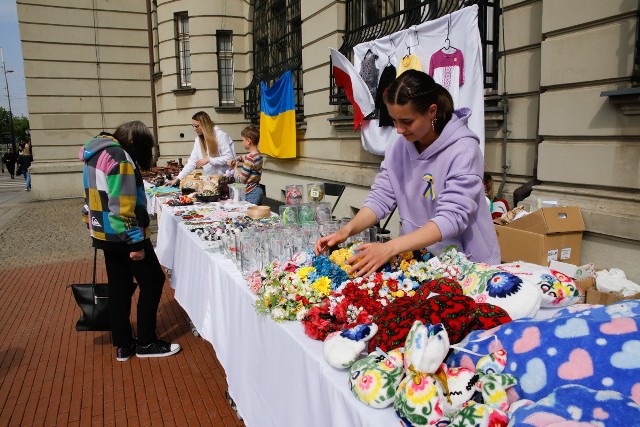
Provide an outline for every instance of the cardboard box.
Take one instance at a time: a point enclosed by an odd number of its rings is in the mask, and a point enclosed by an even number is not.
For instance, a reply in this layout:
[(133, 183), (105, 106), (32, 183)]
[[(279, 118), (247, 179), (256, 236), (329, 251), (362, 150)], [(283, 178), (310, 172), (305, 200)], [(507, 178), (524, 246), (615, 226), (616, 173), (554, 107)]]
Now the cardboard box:
[(597, 290), (594, 283), (594, 287), (587, 289), (586, 300), (587, 304), (596, 304), (609, 305), (622, 300), (631, 300), (633, 299), (640, 300), (640, 293), (625, 297), (621, 294), (616, 292), (610, 293), (602, 292)]
[(503, 262), (524, 261), (547, 266), (551, 260), (557, 260), (567, 263), (579, 265), (582, 242), (582, 235), (585, 229), (585, 225), (579, 207), (551, 207), (539, 209), (506, 225), (495, 225)]

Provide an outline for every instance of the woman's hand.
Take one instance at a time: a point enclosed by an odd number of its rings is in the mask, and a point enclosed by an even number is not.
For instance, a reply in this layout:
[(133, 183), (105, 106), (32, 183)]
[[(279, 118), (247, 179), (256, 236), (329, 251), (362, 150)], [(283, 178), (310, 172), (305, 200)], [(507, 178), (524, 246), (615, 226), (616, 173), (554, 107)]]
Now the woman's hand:
[(142, 250), (134, 252), (130, 252), (130, 259), (133, 261), (139, 261), (143, 260), (145, 256), (145, 252), (143, 248)]
[(173, 178), (175, 179), (166, 182), (165, 185), (166, 186), (177, 186), (179, 182), (179, 179), (177, 178)]
[(200, 159), (196, 161), (196, 168), (201, 168), (205, 165), (209, 163), (210, 162), (206, 159)]
[(235, 167), (236, 164), (236, 160), (232, 159), (228, 159), (230, 160), (227, 160), (227, 165), (231, 167)]
[(354, 247), (355, 255), (345, 262), (351, 266), (351, 268), (348, 272), (349, 276), (353, 274), (358, 277), (366, 277), (373, 273), (390, 259), (394, 254), (390, 244), (388, 243), (369, 243), (360, 245), (355, 248)]
[(327, 254), (329, 248), (333, 247), (347, 240), (349, 236), (345, 230), (341, 229), (326, 236), (320, 238), (316, 241), (314, 249), (316, 255)]

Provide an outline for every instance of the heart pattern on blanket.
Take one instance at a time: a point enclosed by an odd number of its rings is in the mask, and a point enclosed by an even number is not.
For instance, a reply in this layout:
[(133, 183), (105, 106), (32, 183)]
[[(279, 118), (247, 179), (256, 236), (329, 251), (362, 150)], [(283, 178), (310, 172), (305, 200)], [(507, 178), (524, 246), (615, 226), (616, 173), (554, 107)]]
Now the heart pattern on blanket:
[(614, 353), (611, 357), (611, 364), (615, 367), (621, 369), (640, 369), (640, 359), (637, 354), (640, 354), (640, 341), (636, 340), (632, 340), (624, 343), (622, 347), (622, 351)]
[(569, 356), (569, 360), (558, 367), (558, 376), (563, 379), (570, 380), (583, 379), (592, 376), (594, 372), (592, 359), (588, 352), (583, 349), (579, 348), (572, 351)]
[(600, 325), (600, 331), (605, 334), (610, 335), (620, 335), (635, 332), (639, 330), (634, 319), (626, 317), (622, 318), (614, 318), (611, 322)]
[(543, 361), (539, 358), (534, 358), (526, 363), (526, 372), (520, 377), (520, 385), (525, 392), (530, 393), (534, 393), (546, 386), (547, 380), (547, 375), (546, 368)]
[(609, 418), (609, 414), (604, 410), (602, 408), (598, 407), (593, 410), (593, 417), (596, 419), (604, 420), (608, 418)]
[(527, 327), (523, 332), (522, 337), (515, 342), (513, 348), (515, 353), (520, 354), (525, 353), (534, 349), (540, 346), (540, 333), (539, 328), (535, 327)]
[(563, 325), (561, 325), (556, 328), (554, 334), (559, 338), (575, 338), (589, 335), (589, 328), (587, 323), (585, 319), (579, 318), (571, 318)]
[(631, 395), (631, 397), (636, 403), (640, 405), (640, 383), (636, 383), (632, 388)]

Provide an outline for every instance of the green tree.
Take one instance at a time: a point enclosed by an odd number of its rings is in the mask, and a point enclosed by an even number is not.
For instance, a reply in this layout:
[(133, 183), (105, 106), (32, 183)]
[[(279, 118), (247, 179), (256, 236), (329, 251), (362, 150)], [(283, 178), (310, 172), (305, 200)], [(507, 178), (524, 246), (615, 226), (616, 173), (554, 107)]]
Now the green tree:
[[(11, 143), (11, 128), (9, 111), (2, 107), (0, 107), (0, 144)], [(26, 139), (26, 132), (29, 128), (29, 118), (13, 116), (13, 121), (16, 143), (17, 146), (22, 140)]]

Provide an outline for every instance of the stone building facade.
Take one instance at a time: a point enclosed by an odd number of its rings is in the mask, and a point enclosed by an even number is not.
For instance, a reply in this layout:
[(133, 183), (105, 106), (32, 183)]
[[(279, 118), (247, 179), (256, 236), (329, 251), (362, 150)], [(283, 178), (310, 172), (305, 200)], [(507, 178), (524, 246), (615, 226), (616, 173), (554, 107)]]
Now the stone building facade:
[[(362, 149), (359, 132), (354, 132), (340, 107), (331, 104), (329, 48), (342, 46), (347, 21), (346, 4), (376, 4), (379, 10), (413, 4), (406, 0), (372, 2), (358, 1), (231, 0), (210, 2), (198, 0), (155, 0), (140, 2), (120, 0), (17, 0), (32, 137), (36, 157), (33, 167), (33, 190), (40, 199), (81, 195), (80, 162), (76, 160), (79, 145), (102, 129), (113, 129), (124, 120), (141, 119), (153, 129), (159, 142), (159, 163), (189, 155), (195, 135), (190, 125), (193, 113), (204, 109), (236, 142), (236, 149), (241, 152), (240, 131), (248, 123), (244, 89), (254, 82), (261, 46), (255, 38), (255, 11), (278, 7), (295, 8), (295, 13), (284, 25), (299, 25), (301, 57), (299, 84), (298, 158), (290, 160), (267, 159), (263, 178), (269, 198), (280, 199), (285, 184), (324, 181), (340, 182), (348, 185), (336, 212), (339, 217), (352, 215), (364, 200), (382, 159)], [(640, 281), (640, 123), (636, 87), (638, 72), (638, 0), (502, 0), (499, 22), (499, 62), (496, 88), (486, 90), (486, 167), (511, 203), (513, 190), (528, 182), (534, 185), (524, 204), (537, 204), (539, 199), (580, 206), (587, 226), (583, 246), (582, 262), (594, 261), (600, 267), (621, 267), (631, 278)], [(281, 31), (275, 24), (268, 31)]]

